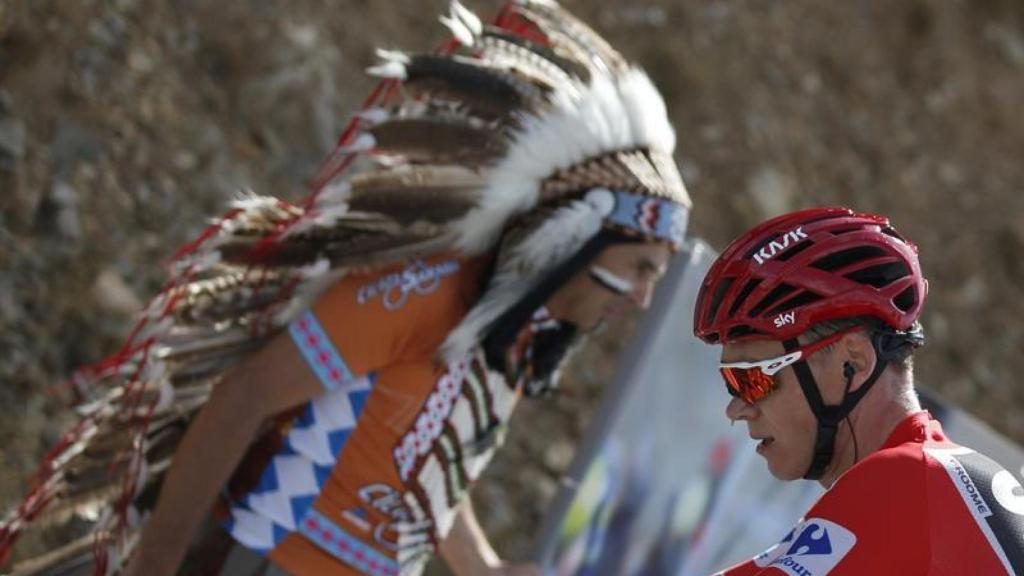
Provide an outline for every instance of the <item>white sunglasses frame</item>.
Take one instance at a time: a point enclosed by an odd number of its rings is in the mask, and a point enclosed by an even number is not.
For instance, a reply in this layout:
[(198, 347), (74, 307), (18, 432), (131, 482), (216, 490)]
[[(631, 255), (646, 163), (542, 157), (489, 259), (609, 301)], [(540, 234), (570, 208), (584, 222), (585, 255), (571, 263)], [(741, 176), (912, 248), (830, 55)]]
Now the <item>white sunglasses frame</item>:
[(750, 369), (757, 368), (767, 376), (771, 377), (787, 367), (797, 362), (802, 358), (807, 357), (833, 344), (849, 333), (858, 331), (861, 327), (853, 327), (848, 329), (838, 331), (815, 342), (810, 343), (792, 352), (779, 356), (759, 361), (720, 362), (719, 369), (725, 369), (729, 368)]
[(762, 361), (750, 362), (739, 361), (735, 362), (724, 362), (719, 365), (719, 369), (732, 368), (749, 369), (758, 368), (763, 373), (768, 376), (773, 376), (785, 368), (795, 363), (803, 357), (803, 350), (797, 350), (797, 351), (777, 357), (767, 359)]

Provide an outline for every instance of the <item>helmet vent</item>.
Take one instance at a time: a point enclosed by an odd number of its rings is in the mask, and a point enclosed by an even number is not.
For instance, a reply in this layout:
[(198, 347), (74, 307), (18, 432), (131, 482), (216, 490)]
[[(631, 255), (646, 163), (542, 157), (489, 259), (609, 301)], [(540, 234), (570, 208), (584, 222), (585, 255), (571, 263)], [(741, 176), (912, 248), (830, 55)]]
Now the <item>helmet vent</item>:
[(797, 295), (782, 302), (767, 312), (765, 316), (771, 316), (797, 308), (817, 301), (823, 298), (817, 294), (805, 290)]
[(897, 239), (903, 243), (907, 243), (905, 238), (896, 231), (896, 230), (889, 226), (881, 227), (881, 232), (887, 235)]
[(901, 278), (908, 276), (910, 272), (906, 265), (902, 262), (897, 261), (861, 269), (845, 275), (846, 278), (861, 284), (867, 284), (880, 289)]
[(858, 231), (862, 230), (862, 226), (855, 226), (851, 227), (847, 227), (834, 229), (829, 231), (834, 235), (838, 236), (840, 235)]
[(761, 283), (760, 279), (755, 278), (748, 281), (741, 291), (734, 300), (728, 312), (728, 317), (732, 317), (739, 309), (754, 289)]
[(790, 259), (804, 250), (811, 247), (814, 243), (809, 240), (805, 240), (785, 251), (775, 258), (776, 261), (785, 261)]
[(759, 317), (764, 310), (778, 302), (778, 301), (794, 292), (797, 288), (788, 284), (782, 283), (775, 288), (750, 311), (750, 317)]
[(825, 271), (833, 271), (861, 261), (886, 255), (888, 253), (884, 249), (874, 246), (860, 246), (839, 251), (824, 257), (811, 264), (812, 267)]
[(731, 340), (751, 335), (761, 335), (763, 333), (747, 325), (738, 325), (729, 329), (728, 334), (728, 339)]
[(910, 311), (917, 303), (916, 291), (914, 286), (910, 286), (893, 299), (893, 302), (895, 306), (905, 313)]
[(725, 294), (734, 281), (734, 278), (726, 278), (717, 287), (711, 302), (706, 322), (714, 322), (719, 308)]

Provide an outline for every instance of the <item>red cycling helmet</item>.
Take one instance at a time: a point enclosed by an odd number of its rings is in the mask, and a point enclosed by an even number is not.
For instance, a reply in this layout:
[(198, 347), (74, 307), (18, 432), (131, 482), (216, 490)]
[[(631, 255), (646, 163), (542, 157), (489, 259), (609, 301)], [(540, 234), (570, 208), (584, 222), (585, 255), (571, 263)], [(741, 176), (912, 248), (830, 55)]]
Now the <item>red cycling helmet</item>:
[(694, 322), (694, 334), (707, 343), (720, 344), (753, 339), (789, 340), (796, 337), (817, 323), (845, 317), (873, 316), (899, 332), (907, 331), (919, 317), (927, 292), (927, 282), (921, 273), (916, 246), (905, 239), (881, 216), (856, 213), (846, 208), (815, 208), (779, 216), (760, 225), (733, 241), (712, 265), (704, 280), (697, 298)]

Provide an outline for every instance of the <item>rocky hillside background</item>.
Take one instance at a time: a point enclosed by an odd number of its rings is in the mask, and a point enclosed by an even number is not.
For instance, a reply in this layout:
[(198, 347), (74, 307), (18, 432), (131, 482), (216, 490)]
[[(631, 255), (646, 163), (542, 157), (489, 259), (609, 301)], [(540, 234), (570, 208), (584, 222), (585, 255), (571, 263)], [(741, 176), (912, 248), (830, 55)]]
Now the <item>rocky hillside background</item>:
[[(445, 7), (441, 1), (293, 0), (75, 0), (2, 0), (0, 4), (0, 351), (0, 502), (6, 507), (23, 493), (26, 477), (69, 420), (63, 397), (47, 390), (80, 365), (114, 351), (132, 322), (132, 314), (161, 286), (161, 264), (242, 188), (297, 200), (346, 120), (373, 85), (360, 71), (372, 63), (374, 46), (427, 50), (444, 36), (435, 15)], [(1024, 391), (1015, 380), (1024, 370), (1024, 162), (1024, 4), (1016, 0), (920, 0), (845, 2), (806, 0), (657, 0), (617, 3), (578, 0), (565, 2), (632, 59), (645, 67), (665, 94), (680, 140), (678, 158), (696, 204), (690, 230), (718, 246), (767, 216), (799, 207), (835, 203), (883, 213), (920, 246), (932, 293), (924, 321), (930, 341), (917, 363), (918, 379), (1020, 443), (1024, 441)], [(580, 356), (564, 396), (523, 408), (510, 444), (476, 493), (498, 547), (511, 557), (525, 557), (559, 473), (566, 468), (630, 323), (609, 331)], [(470, 7), (492, 15), (498, 4), (480, 1)]]

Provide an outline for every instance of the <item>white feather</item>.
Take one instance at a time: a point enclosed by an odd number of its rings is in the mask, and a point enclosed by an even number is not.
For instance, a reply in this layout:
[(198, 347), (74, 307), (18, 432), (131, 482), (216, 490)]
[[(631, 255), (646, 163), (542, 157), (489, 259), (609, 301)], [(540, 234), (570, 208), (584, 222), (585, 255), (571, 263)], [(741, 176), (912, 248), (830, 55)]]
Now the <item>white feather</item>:
[(479, 36), (483, 31), (483, 25), (480, 19), (475, 13), (464, 6), (457, 0), (453, 0), (450, 6), (450, 10), (453, 18), (458, 18), (470, 31), (475, 36)]
[(386, 63), (370, 67), (366, 69), (366, 73), (371, 76), (384, 79), (394, 79), (405, 80), (407, 76), (405, 65), (393, 62)]
[(347, 182), (331, 183), (323, 189), (316, 198), (315, 205), (287, 228), (281, 236), (287, 238), (310, 231), (315, 228), (330, 226), (336, 221), (338, 217), (348, 212), (347, 200), (351, 193), (351, 185)]
[(588, 240), (598, 233), (602, 225), (604, 216), (598, 207), (584, 200), (574, 202), (559, 209), (539, 227), (514, 249), (508, 257), (508, 267), (516, 269), (516, 273), (536, 274), (544, 272), (556, 267), (570, 258)]
[(140, 380), (147, 383), (163, 381), (167, 373), (167, 367), (166, 362), (159, 360), (152, 360), (146, 364), (140, 376)]
[(152, 409), (153, 413), (159, 413), (164, 411), (170, 407), (174, 400), (175, 396), (175, 390), (169, 381), (165, 380), (156, 385), (158, 396), (152, 408), (148, 404), (138, 407), (135, 412), (139, 416), (145, 416)]
[(174, 273), (179, 275), (184, 274), (188, 274), (210, 269), (220, 262), (222, 258), (221, 252), (214, 248), (223, 241), (223, 236), (218, 236), (208, 240), (201, 250), (180, 258), (172, 263), (171, 267)]
[(448, 17), (443, 15), (439, 17), (439, 21), (449, 29), (458, 42), (465, 46), (473, 46), (475, 41), (473, 34), (457, 16)]
[(371, 125), (377, 125), (389, 119), (391, 115), (387, 109), (379, 107), (375, 107), (357, 112), (355, 115), (359, 120)]
[(165, 335), (170, 331), (174, 324), (174, 320), (173, 316), (166, 316), (155, 322), (150, 321), (140, 330), (136, 336), (136, 342), (144, 342), (152, 337), (157, 339), (161, 336)]
[(340, 217), (348, 213), (348, 205), (344, 203), (332, 205), (320, 206), (319, 205), (308, 212), (300, 219), (294, 223), (281, 235), (286, 238), (310, 231), (316, 228), (327, 228), (333, 226)]
[(334, 225), (338, 219), (348, 213), (348, 204), (342, 204), (340, 205), (328, 206), (321, 209), (317, 209), (315, 216), (315, 222), (318, 227), (329, 227)]
[(315, 263), (301, 267), (296, 272), (305, 280), (314, 280), (326, 274), (330, 269), (330, 261), (326, 258), (320, 258)]
[(338, 147), (336, 151), (343, 153), (359, 153), (371, 150), (376, 146), (376, 139), (371, 133), (360, 133), (353, 143)]
[(335, 182), (327, 185), (320, 191), (316, 198), (316, 206), (322, 206), (332, 204), (346, 203), (351, 193), (351, 185), (347, 182)]
[(558, 91), (552, 95), (552, 109), (544, 115), (526, 115), (520, 118), (521, 127), (506, 155), (490, 172), (478, 207), (468, 213), (456, 226), (460, 235), (457, 246), (467, 253), (478, 254), (491, 248), (509, 218), (533, 208), (537, 202), (537, 192), (541, 182), (555, 172), (611, 151), (648, 147), (671, 153), (676, 140), (661, 97), (643, 71), (633, 68), (616, 78), (596, 74), (589, 85)]
[(308, 232), (316, 228), (316, 221), (307, 213), (306, 215), (293, 222), (281, 236), (283, 238), (291, 238)]
[(604, 218), (612, 214), (615, 208), (616, 202), (614, 195), (611, 191), (605, 188), (594, 188), (585, 195), (584, 201), (591, 205)]
[(379, 49), (375, 52), (383, 62), (366, 70), (369, 75), (387, 79), (396, 79), (405, 80), (407, 77), (406, 69), (411, 60), (408, 55), (398, 51)]
[(265, 210), (273, 210), (278, 208), (279, 199), (273, 197), (256, 195), (250, 191), (243, 191), (240, 195), (230, 202), (230, 206), (234, 208), (246, 211), (252, 211), (261, 212)]
[[(59, 469), (66, 465), (73, 457), (81, 453), (90, 439), (97, 433), (98, 429), (96, 426), (90, 426), (80, 433), (77, 439), (50, 462), (50, 466), (54, 469)], [(51, 477), (50, 482), (57, 481), (60, 479)]]
[(676, 137), (673, 127), (669, 121), (665, 103), (657, 89), (646, 74), (638, 68), (631, 68), (618, 78), (618, 89), (626, 116), (629, 120), (636, 145), (645, 146), (670, 154), (675, 150)]
[(383, 60), (397, 62), (404, 64), (408, 64), (411, 62), (411, 58), (404, 52), (396, 50), (379, 49), (375, 50), (376, 55)]
[(292, 223), (288, 227), (282, 234), (282, 238), (290, 238), (310, 231), (318, 226), (314, 213), (309, 212), (298, 220)]
[(167, 292), (162, 292), (151, 300), (148, 306), (142, 314), (143, 317), (154, 320), (163, 316), (165, 308), (167, 304), (169, 296)]
[(596, 196), (588, 199), (576, 201), (559, 209), (521, 243), (499, 265), (484, 296), (455, 329), (451, 331), (441, 349), (443, 360), (450, 362), (464, 358), (479, 342), (485, 330), (507, 310), (527, 294), (549, 272), (569, 259), (600, 231), (607, 206), (606, 202)]

